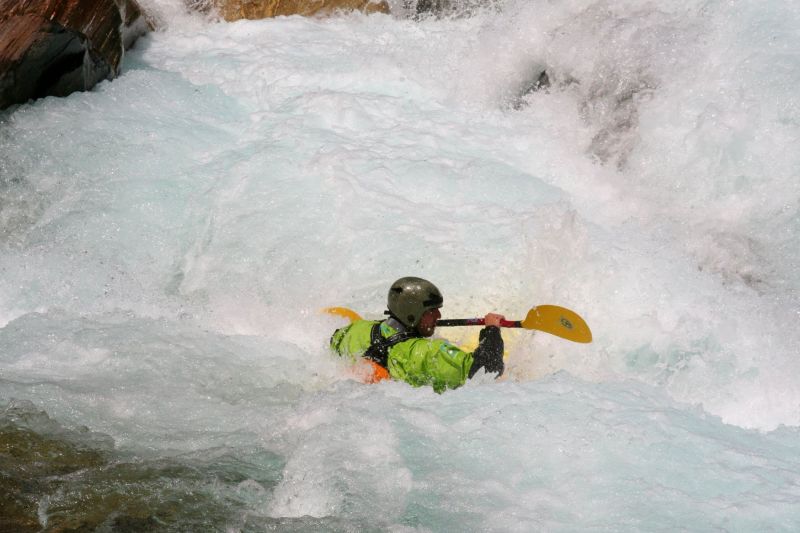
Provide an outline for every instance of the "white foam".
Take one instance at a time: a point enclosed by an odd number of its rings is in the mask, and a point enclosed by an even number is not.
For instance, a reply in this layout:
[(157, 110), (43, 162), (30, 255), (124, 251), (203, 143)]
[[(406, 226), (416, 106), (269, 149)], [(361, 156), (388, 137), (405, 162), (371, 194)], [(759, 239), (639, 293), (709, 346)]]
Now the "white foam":
[[(796, 9), (787, 3), (745, 7), (695, 2), (507, 3), (469, 17), (418, 22), (384, 15), (312, 19), (295, 17), (221, 24), (169, 14), (167, 28), (140, 40), (120, 78), (89, 93), (47, 99), (5, 112), (0, 133), (0, 246), (0, 397), (28, 399), (63, 423), (83, 424), (113, 436), (119, 446), (161, 454), (221, 447), (264, 447), (286, 458), (283, 480), (273, 494), (245, 484), (242, 495), (264, 517), (345, 517), (368, 521), (377, 507), (386, 511), (385, 528), (574, 529), (614, 527), (622, 515), (632, 529), (692, 528), (700, 524), (756, 530), (775, 515), (797, 524), (797, 515), (783, 504), (797, 495), (796, 426), (800, 425), (798, 279), (796, 145)], [(492, 309), (518, 319), (537, 303), (563, 304), (587, 318), (595, 341), (582, 346), (540, 333), (507, 332), (508, 374), (502, 383), (483, 378), (442, 396), (396, 382), (365, 388), (326, 350), (327, 339), (341, 321), (317, 313), (322, 306), (345, 305), (373, 318), (381, 315), (388, 283), (404, 274), (428, 277), (445, 292), (445, 317), (480, 316)], [(547, 91), (521, 95), (519, 89), (545, 66), (553, 84)], [(747, 454), (787, 477), (764, 482)], [(441, 330), (455, 341), (475, 345), (475, 331)], [(731, 492), (719, 489), (721, 479), (734, 480)]]

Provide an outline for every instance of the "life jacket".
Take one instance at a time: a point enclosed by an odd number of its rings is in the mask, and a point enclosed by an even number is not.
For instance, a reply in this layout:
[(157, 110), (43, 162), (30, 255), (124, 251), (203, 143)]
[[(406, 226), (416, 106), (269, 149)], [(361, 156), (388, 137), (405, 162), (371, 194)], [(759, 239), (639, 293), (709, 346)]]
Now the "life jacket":
[[(393, 338), (398, 332), (393, 325), (369, 320), (357, 320), (346, 326), (335, 331), (330, 342), (331, 349), (340, 356), (344, 356), (364, 362), (353, 367), (353, 377), (364, 383), (373, 383), (387, 378), (391, 368), (391, 379), (406, 382), (413, 386), (431, 385), (436, 393), (462, 386), (470, 376), (472, 369), (478, 366), (473, 364), (474, 358), (473, 354), (462, 350), (443, 339), (424, 339), (415, 334)], [(368, 354), (372, 357), (363, 357), (373, 344), (378, 345)], [(385, 340), (383, 335), (389, 335)]]
[(365, 377), (366, 383), (376, 383), (383, 380), (390, 379), (390, 375), (388, 369), (388, 358), (389, 350), (396, 344), (415, 337), (413, 333), (408, 330), (396, 333), (389, 337), (384, 337), (381, 333), (379, 321), (372, 326), (370, 335), (371, 339), (371, 343), (362, 356), (370, 363), (373, 368), (372, 376)]

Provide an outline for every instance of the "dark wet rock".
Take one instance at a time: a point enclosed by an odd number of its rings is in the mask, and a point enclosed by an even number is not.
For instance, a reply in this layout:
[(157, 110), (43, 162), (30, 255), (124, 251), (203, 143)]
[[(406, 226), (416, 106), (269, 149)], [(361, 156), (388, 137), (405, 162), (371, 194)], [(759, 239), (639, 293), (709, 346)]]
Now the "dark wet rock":
[(227, 22), (242, 19), (259, 19), (280, 16), (298, 15), (307, 16), (315, 16), (331, 14), (337, 11), (359, 11), (365, 13), (383, 13), (388, 14), (390, 10), (388, 3), (384, 0), (216, 0), (215, 4)]
[(492, 4), (483, 0), (405, 0), (403, 5), (406, 12), (418, 20), (427, 17), (466, 17), (471, 16), (479, 10), (491, 8)]
[(155, 23), (147, 16), (135, 0), (114, 0), (120, 11), (121, 18), (123, 23), (120, 29), (122, 37), (122, 43), (124, 51), (132, 48), (137, 38), (155, 29)]
[(524, 107), (526, 103), (525, 98), (533, 93), (550, 88), (550, 81), (549, 76), (546, 70), (542, 70), (536, 69), (533, 73), (530, 79), (526, 80), (521, 86), (511, 103), (512, 107), (518, 110)]
[(581, 115), (588, 123), (600, 125), (599, 129), (592, 139), (588, 150), (591, 155), (603, 164), (613, 164), (620, 170), (625, 169), (629, 157), (638, 143), (639, 108), (642, 101), (649, 99), (656, 85), (644, 79), (634, 79), (620, 80), (616, 83), (609, 83), (610, 76), (603, 80), (598, 80), (589, 85), (587, 96), (580, 110)]
[(550, 81), (549, 76), (546, 70), (542, 70), (536, 77), (534, 81), (524, 88), (524, 93), (526, 94), (540, 90), (550, 88)]
[(125, 49), (130, 48), (138, 37), (151, 28), (135, 0), (5, 0), (0, 17), (0, 109), (32, 99), (48, 96), (64, 96), (76, 91), (88, 90), (101, 80), (114, 78), (119, 72)]
[(263, 493), (278, 484), (284, 464), (280, 457), (264, 449), (238, 450), (235, 456), (223, 449), (203, 451), (177, 457), (142, 459), (116, 450), (110, 437), (84, 428), (67, 429), (28, 402), (13, 402), (0, 409), (0, 531), (29, 532), (149, 531), (221, 531), (238, 526), (244, 519), (244, 503), (236, 497), (250, 486)]
[(415, 10), (418, 15), (427, 14), (440, 14), (451, 5), (448, 0), (417, 0)]
[(0, 531), (38, 531), (42, 529), (38, 516), (40, 498), (44, 495), (56, 491), (62, 484), (58, 478), (86, 469), (99, 467), (106, 463), (105, 451), (101, 448), (87, 448), (82, 443), (78, 433), (68, 432), (53, 422), (46, 414), (25, 403), (8, 406), (0, 415), (0, 484), (4, 489), (0, 494)]

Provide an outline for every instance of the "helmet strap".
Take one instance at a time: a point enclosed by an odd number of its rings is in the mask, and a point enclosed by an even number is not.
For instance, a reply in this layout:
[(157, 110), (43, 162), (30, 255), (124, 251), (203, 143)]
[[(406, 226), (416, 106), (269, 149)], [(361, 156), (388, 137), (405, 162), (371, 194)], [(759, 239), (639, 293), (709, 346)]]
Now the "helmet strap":
[(383, 314), (388, 316), (399, 324), (403, 329), (407, 330), (416, 331), (416, 327), (406, 325), (401, 319), (388, 310), (385, 310)]

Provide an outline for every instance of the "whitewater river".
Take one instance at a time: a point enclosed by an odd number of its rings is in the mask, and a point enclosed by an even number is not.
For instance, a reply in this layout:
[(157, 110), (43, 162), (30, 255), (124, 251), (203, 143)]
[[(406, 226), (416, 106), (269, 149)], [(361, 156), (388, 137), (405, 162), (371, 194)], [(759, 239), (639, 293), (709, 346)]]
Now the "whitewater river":
[[(7, 450), (34, 450), (22, 460), (0, 450), (1, 480), (9, 491), (3, 511), (26, 519), (28, 530), (171, 531), (797, 531), (800, 527), (800, 164), (800, 9), (795, 2), (509, 0), (451, 18), (414, 20), (397, 1), (393, 15), (286, 18), (226, 23), (189, 16), (170, 3), (145, 3), (162, 26), (126, 54), (120, 77), (87, 93), (37, 101), (0, 112), (0, 440)], [(328, 338), (344, 321), (318, 312), (323, 306), (348, 306), (368, 317), (382, 316), (389, 283), (404, 275), (424, 276), (443, 290), (445, 318), (481, 316), (493, 310), (517, 320), (538, 303), (566, 306), (587, 319), (595, 338), (588, 346), (529, 331), (506, 331), (507, 373), (500, 381), (483, 376), (442, 395), (399, 382), (363, 385), (327, 349)], [(437, 334), (474, 348), (477, 329), (438, 329)], [(550, 87), (530, 90), (544, 70)]]

